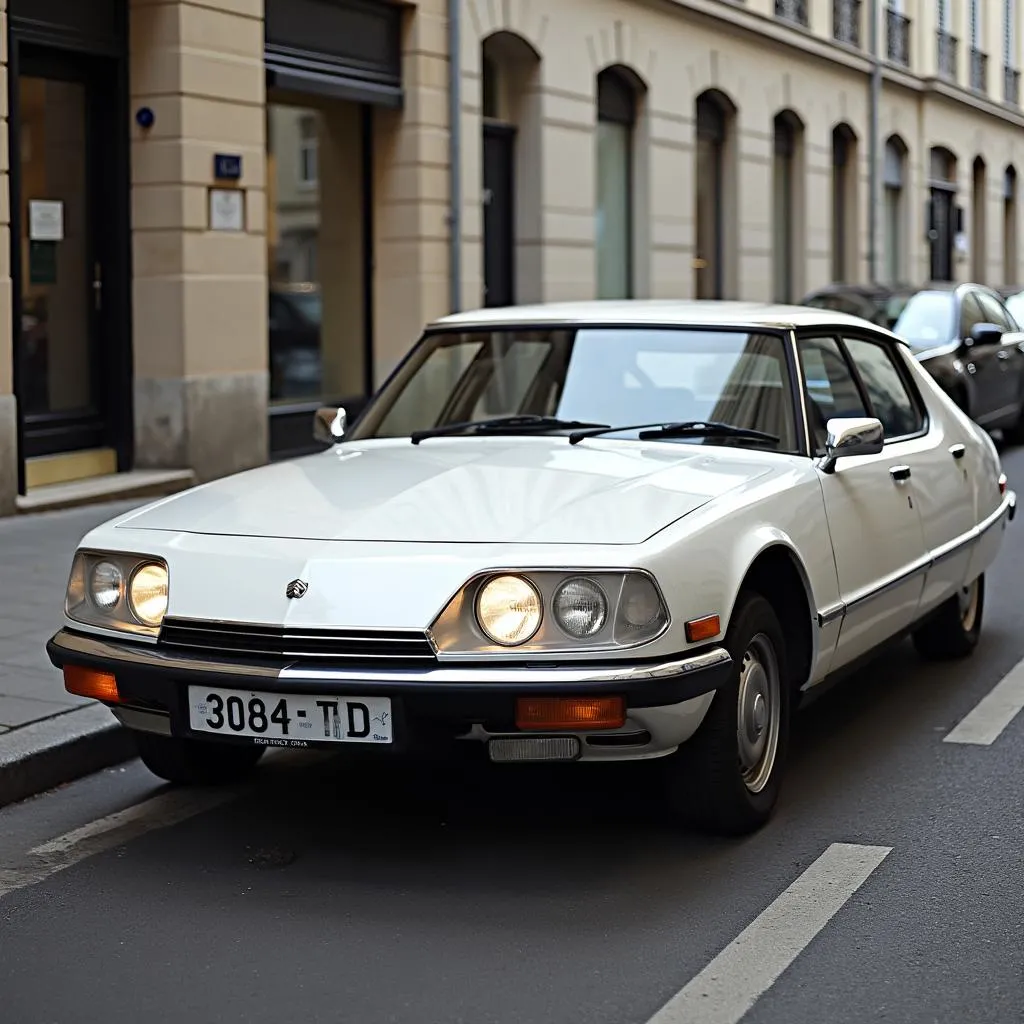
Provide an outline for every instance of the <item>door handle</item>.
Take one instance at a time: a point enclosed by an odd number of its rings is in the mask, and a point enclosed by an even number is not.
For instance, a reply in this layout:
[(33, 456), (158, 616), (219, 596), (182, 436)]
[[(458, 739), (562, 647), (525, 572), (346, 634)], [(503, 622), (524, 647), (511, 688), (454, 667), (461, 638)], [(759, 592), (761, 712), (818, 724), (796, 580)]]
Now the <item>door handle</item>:
[(892, 478), (895, 482), (903, 482), (909, 479), (911, 475), (911, 468), (905, 464), (891, 467), (889, 471)]
[(954, 459), (959, 460), (965, 456), (966, 448), (964, 444), (959, 443), (950, 446), (948, 450)]

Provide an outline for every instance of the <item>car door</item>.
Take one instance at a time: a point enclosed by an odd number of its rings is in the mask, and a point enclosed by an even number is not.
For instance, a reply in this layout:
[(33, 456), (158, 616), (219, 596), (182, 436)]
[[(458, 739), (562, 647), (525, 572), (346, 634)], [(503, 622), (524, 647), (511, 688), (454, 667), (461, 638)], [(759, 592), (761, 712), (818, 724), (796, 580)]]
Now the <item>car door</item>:
[(1019, 346), (1024, 340), (1024, 336), (1019, 333), (1019, 328), (1000, 299), (993, 294), (979, 291), (977, 296), (987, 323), (991, 322), (1000, 328), (1003, 333), (1000, 343), (995, 351), (996, 368), (992, 375), (992, 379), (997, 388), (998, 400), (995, 415), (1002, 421), (1016, 421), (1021, 402), (1022, 377), (1024, 377), (1024, 355)]
[(852, 333), (844, 335), (844, 341), (874, 413), (882, 422), (886, 435), (886, 448), (899, 449), (913, 485), (912, 498), (920, 517), (926, 555), (933, 563), (925, 576), (920, 606), (933, 607), (955, 592), (966, 575), (971, 550), (963, 544), (975, 525), (973, 487), (968, 464), (965, 428), (957, 417), (943, 414), (941, 407), (930, 410), (914, 381), (908, 362), (914, 357), (899, 344)]
[[(845, 611), (832, 665), (837, 668), (857, 658), (914, 621), (922, 591), (926, 549), (921, 519), (914, 495), (913, 467), (907, 467), (917, 443), (897, 436), (877, 455), (839, 459), (832, 473), (819, 472), (841, 596)], [(837, 335), (817, 334), (797, 337), (803, 378), (808, 383), (807, 400), (812, 437), (820, 455), (824, 453), (825, 430), (829, 418), (875, 416), (863, 385), (853, 371), (847, 350)]]
[(994, 419), (999, 418), (1001, 405), (999, 362), (997, 358), (998, 346), (989, 344), (975, 345), (971, 342), (971, 332), (978, 324), (987, 322), (977, 290), (965, 288), (961, 297), (959, 336), (961, 344), (961, 357), (973, 393), (971, 405), (972, 418), (982, 425), (990, 425)]

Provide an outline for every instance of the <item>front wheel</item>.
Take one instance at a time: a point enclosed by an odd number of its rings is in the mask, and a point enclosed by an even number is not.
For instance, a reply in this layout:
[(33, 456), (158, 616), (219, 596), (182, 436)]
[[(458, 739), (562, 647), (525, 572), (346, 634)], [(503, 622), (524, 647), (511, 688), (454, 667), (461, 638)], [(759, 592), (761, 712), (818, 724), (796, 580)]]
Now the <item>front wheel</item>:
[(152, 773), (170, 782), (183, 785), (215, 785), (229, 783), (242, 777), (254, 767), (264, 752), (265, 748), (212, 743), (186, 738), (166, 736), (152, 733), (136, 732), (135, 739), (140, 758)]
[(752, 832), (767, 822), (777, 801), (789, 739), (791, 692), (784, 635), (771, 605), (758, 593), (741, 593), (725, 642), (735, 664), (730, 682), (718, 690), (697, 733), (674, 754), (666, 765), (668, 798), (674, 809), (702, 828), (719, 834), (736, 835)]
[(936, 614), (913, 633), (913, 642), (919, 654), (927, 660), (945, 660), (965, 657), (973, 652), (979, 640), (983, 617), (985, 590), (985, 578), (982, 574), (970, 584), (962, 588), (942, 605)]

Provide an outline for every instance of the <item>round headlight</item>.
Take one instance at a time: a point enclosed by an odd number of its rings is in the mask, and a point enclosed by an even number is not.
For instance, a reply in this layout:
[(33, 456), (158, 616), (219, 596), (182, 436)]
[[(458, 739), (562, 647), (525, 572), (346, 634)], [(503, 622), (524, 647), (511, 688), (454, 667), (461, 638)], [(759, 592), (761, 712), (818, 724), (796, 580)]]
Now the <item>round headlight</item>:
[(540, 597), (536, 589), (526, 580), (520, 577), (507, 575), (494, 578), (484, 585), (479, 592), (476, 602), (476, 618), (481, 629), (487, 637), (495, 643), (504, 646), (515, 646), (525, 643), (531, 639), (540, 627), (542, 615)]
[(163, 619), (167, 609), (168, 599), (168, 575), (165, 566), (149, 562), (137, 569), (132, 576), (129, 588), (129, 601), (132, 612), (142, 623), (151, 626), (159, 626)]
[(663, 614), (661, 599), (654, 585), (647, 577), (640, 575), (633, 575), (626, 580), (621, 597), (620, 611), (621, 619), (628, 629), (641, 630), (654, 626)]
[(113, 610), (121, 600), (124, 594), (125, 583), (123, 574), (117, 565), (104, 561), (95, 565), (91, 572), (89, 589), (91, 598), (95, 605), (102, 610), (107, 611)]
[(562, 584), (555, 593), (553, 603), (554, 616), (558, 625), (567, 635), (580, 640), (591, 637), (600, 631), (607, 621), (608, 605), (604, 592), (595, 582), (584, 578), (573, 578)]

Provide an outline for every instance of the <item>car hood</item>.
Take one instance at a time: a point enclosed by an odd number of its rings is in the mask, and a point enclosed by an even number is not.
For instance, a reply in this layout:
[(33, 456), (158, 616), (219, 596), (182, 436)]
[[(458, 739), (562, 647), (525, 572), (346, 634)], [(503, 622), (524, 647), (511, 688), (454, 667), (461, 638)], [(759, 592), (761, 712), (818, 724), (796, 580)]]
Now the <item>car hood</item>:
[(121, 518), (118, 527), (212, 535), (310, 540), (445, 543), (638, 544), (703, 504), (787, 464), (786, 457), (713, 446), (594, 440), (571, 447), (565, 437), (521, 438), (436, 438), (419, 445), (391, 440), (344, 444), (327, 452), (242, 473), (175, 495)]

